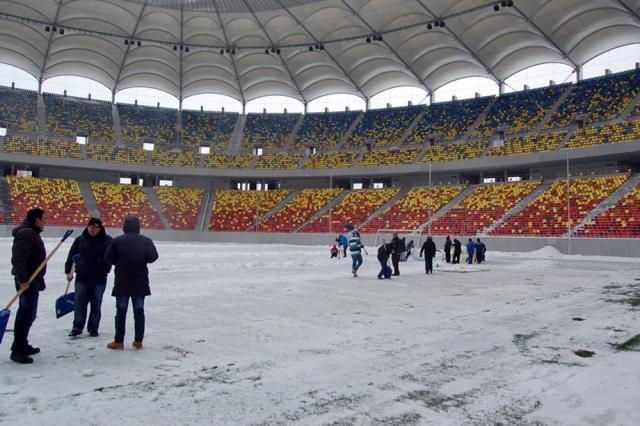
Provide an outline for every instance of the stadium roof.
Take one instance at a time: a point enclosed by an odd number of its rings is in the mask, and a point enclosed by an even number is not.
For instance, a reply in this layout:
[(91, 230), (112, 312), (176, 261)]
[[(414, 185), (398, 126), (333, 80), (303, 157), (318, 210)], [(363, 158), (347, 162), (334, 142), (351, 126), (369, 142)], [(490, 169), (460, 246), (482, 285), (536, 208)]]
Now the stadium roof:
[(387, 89), (400, 86), (418, 86), (432, 92), (447, 83), (464, 77), (481, 76), (499, 82), (530, 66), (552, 62), (563, 63), (576, 68), (604, 51), (640, 41), (640, 0), (515, 0), (512, 5), (494, 10), (494, 6), (511, 2), (461, 0), (0, 0), (0, 62), (20, 67), (41, 80), (63, 75), (74, 75), (93, 79), (116, 91), (133, 87), (148, 87), (163, 90), (179, 98), (205, 93), (224, 94), (245, 102), (267, 95), (285, 95), (307, 102), (324, 95), (346, 93), (368, 98)]

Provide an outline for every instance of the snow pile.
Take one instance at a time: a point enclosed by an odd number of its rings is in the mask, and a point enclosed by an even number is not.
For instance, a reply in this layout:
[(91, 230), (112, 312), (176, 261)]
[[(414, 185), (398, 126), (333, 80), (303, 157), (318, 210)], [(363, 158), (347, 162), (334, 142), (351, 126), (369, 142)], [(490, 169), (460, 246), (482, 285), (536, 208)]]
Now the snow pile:
[(559, 250), (552, 246), (546, 246), (537, 250), (526, 253), (526, 257), (531, 258), (545, 259), (550, 258), (556, 258), (564, 256)]

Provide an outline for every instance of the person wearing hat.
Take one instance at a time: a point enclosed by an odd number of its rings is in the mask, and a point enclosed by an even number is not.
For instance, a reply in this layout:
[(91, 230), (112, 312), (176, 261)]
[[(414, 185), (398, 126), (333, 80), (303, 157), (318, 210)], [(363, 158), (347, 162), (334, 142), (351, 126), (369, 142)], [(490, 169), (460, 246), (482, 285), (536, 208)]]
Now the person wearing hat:
[(68, 283), (75, 278), (72, 272), (73, 256), (80, 255), (76, 262), (74, 319), (72, 328), (69, 334), (70, 337), (76, 337), (82, 334), (87, 318), (87, 306), (90, 305), (90, 312), (87, 325), (87, 330), (90, 336), (95, 337), (99, 335), (98, 331), (101, 317), (101, 305), (106, 286), (107, 276), (110, 271), (111, 266), (103, 260), (107, 247), (112, 239), (106, 232), (101, 220), (97, 218), (91, 218), (82, 234), (75, 239), (70, 249), (65, 265), (65, 272)]

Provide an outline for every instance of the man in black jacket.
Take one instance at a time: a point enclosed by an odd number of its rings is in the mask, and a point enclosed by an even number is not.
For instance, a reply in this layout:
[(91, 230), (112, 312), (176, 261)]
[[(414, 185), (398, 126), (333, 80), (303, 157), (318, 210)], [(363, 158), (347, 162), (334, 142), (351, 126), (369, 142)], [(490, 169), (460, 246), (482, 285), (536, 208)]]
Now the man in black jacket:
[(444, 247), (446, 264), (451, 262), (451, 252), (452, 244), (451, 240), (449, 236), (447, 236), (446, 239)]
[(381, 266), (381, 269), (378, 275), (378, 279), (384, 279), (385, 275), (384, 273), (386, 268), (388, 268), (388, 261), (390, 253), (390, 244), (386, 244), (383, 240), (383, 244), (378, 248), (377, 258)]
[(421, 249), (420, 256), (421, 258), (424, 252), (425, 258), (425, 266), (426, 274), (433, 273), (433, 259), (436, 254), (436, 247), (433, 241), (431, 236), (428, 236)]
[(144, 301), (146, 296), (150, 295), (149, 281), (147, 264), (155, 262), (158, 258), (157, 250), (152, 240), (140, 234), (140, 224), (138, 219), (132, 216), (127, 216), (124, 221), (123, 228), (124, 234), (112, 240), (107, 249), (104, 259), (107, 264), (115, 266), (115, 281), (112, 296), (116, 297), (115, 337), (113, 341), (106, 346), (110, 349), (123, 349), (125, 332), (126, 316), (129, 301), (131, 297), (134, 312), (135, 334), (133, 346), (138, 349), (142, 349), (142, 344), (145, 328)]
[(101, 305), (107, 281), (107, 276), (111, 268), (103, 259), (106, 249), (112, 238), (106, 234), (105, 229), (100, 219), (96, 218), (91, 218), (82, 234), (75, 239), (70, 249), (65, 266), (65, 273), (69, 282), (73, 279), (72, 268), (74, 255), (80, 255), (76, 263), (75, 299), (73, 327), (69, 334), (70, 338), (82, 334), (87, 316), (87, 305), (90, 304), (91, 309), (87, 325), (87, 329), (91, 337), (99, 336), (98, 330), (101, 317)]
[(454, 247), (454, 252), (452, 262), (454, 264), (458, 264), (460, 263), (461, 249), (461, 243), (458, 239), (454, 239), (453, 243)]
[(399, 262), (401, 255), (404, 250), (404, 245), (399, 237), (397, 233), (393, 233), (393, 237), (390, 244), (392, 248), (391, 257), (394, 271), (393, 272), (393, 276), (400, 276), (399, 266)]
[(44, 211), (39, 208), (33, 208), (28, 211), (25, 222), (13, 229), (12, 234), (14, 238), (12, 249), (12, 274), (15, 278), (15, 290), (24, 290), (19, 299), (19, 307), (15, 318), (14, 329), (14, 340), (12, 346), (10, 359), (18, 363), (25, 364), (34, 362), (31, 356), (40, 352), (39, 348), (31, 346), (28, 342), (28, 335), (31, 327), (36, 318), (39, 293), (46, 288), (44, 277), (46, 271), (46, 267), (41, 270), (31, 283), (27, 284), (31, 275), (35, 272), (38, 267), (46, 258), (46, 250), (40, 235), (44, 227)]

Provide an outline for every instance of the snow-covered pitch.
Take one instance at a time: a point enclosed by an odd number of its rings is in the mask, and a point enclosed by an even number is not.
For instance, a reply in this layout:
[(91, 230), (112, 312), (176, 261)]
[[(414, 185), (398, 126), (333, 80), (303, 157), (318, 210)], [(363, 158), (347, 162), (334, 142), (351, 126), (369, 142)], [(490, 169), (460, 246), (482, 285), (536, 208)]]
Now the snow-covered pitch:
[[(104, 302), (100, 337), (68, 338), (73, 314), (55, 320), (54, 301), (64, 290), (63, 262), (71, 243), (66, 244), (47, 269), (47, 289), (41, 296), (38, 317), (31, 331), (31, 342), (43, 349), (31, 365), (17, 365), (8, 359), (13, 333), (8, 331), (0, 348), (0, 423), (26, 425), (142, 424), (147, 425), (203, 424), (447, 424), (559, 424), (636, 425), (640, 418), (640, 339), (622, 344), (640, 333), (637, 305), (640, 295), (640, 268), (637, 259), (564, 256), (549, 248), (529, 254), (487, 252), (487, 264), (444, 266), (438, 257), (434, 275), (425, 276), (423, 262), (401, 263), (401, 276), (388, 281), (375, 278), (379, 268), (372, 246), (357, 279), (351, 276), (351, 258), (329, 260), (329, 247), (262, 245), (157, 243), (161, 259), (151, 267), (152, 296), (146, 299), (147, 332), (143, 351), (132, 349), (133, 321), (129, 310), (125, 351), (111, 352), (104, 346), (113, 339), (115, 313), (111, 274)], [(0, 239), (1, 303), (6, 303), (13, 293), (9, 262), (11, 239)], [(9, 325), (13, 329), (14, 307)], [(49, 250), (56, 243), (47, 239)]]

